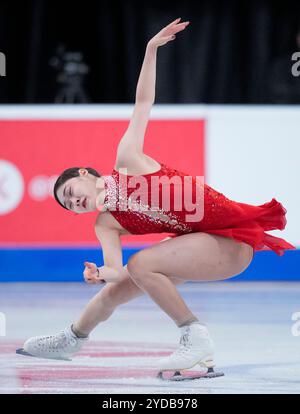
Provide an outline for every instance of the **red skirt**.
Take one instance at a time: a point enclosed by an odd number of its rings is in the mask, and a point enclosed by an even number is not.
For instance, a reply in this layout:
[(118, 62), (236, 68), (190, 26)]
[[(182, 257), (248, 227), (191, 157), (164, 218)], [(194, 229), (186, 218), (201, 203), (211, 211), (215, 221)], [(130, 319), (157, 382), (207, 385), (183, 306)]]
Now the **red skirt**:
[(237, 241), (242, 241), (251, 245), (254, 249), (254, 251), (265, 250), (272, 250), (281, 257), (283, 255), (285, 250), (295, 249), (297, 248), (282, 238), (281, 238), (270, 235), (265, 231), (276, 230), (283, 230), (287, 224), (286, 215), (287, 211), (280, 202), (279, 202), (274, 198), (270, 201), (258, 206), (235, 202), (237, 204), (243, 209), (243, 220), (228, 228), (216, 229), (208, 229), (202, 230), (205, 232), (231, 238)]

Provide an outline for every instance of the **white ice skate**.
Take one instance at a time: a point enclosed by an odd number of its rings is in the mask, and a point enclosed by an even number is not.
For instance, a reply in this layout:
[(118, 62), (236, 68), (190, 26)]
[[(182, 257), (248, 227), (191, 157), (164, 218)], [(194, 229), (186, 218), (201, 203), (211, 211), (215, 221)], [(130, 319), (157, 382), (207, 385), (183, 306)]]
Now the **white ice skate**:
[(55, 335), (33, 337), (29, 339), (24, 343), (23, 348), (17, 349), (16, 353), (28, 356), (32, 356), (42, 358), (65, 360), (69, 360), (72, 355), (80, 350), (88, 338), (78, 338), (69, 327), (59, 333)]
[[(159, 370), (158, 378), (163, 379), (176, 381), (188, 379), (210, 378), (224, 375), (223, 373), (214, 371), (213, 352), (213, 342), (206, 327), (198, 323), (195, 323), (181, 328), (181, 334), (180, 345), (178, 349), (168, 357), (162, 358), (158, 361), (157, 365)], [(207, 370), (198, 374), (194, 375), (185, 376), (181, 374), (181, 371), (196, 367), (194, 366), (199, 365), (206, 368)], [(167, 377), (162, 374), (166, 371), (172, 371), (176, 373), (171, 377)]]

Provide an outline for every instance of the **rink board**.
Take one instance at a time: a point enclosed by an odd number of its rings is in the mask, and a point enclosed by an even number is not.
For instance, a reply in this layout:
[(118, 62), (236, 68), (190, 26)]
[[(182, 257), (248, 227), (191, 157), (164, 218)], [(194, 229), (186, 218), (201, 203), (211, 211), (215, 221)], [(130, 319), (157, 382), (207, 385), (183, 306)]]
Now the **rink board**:
[[(115, 158), (115, 153), (119, 139), (125, 131), (132, 113), (133, 105), (26, 105), (2, 105), (0, 112), (0, 281), (76, 281), (82, 279), (82, 264), (86, 259), (101, 264), (102, 254), (94, 232), (95, 214), (76, 216), (62, 209), (54, 202), (52, 192), (53, 184), (59, 172), (71, 166), (80, 165), (97, 167), (102, 175), (110, 174)], [(270, 233), (283, 238), (300, 248), (300, 233), (298, 211), (300, 192), (294, 190), (298, 187), (300, 142), (297, 136), (300, 116), (298, 106), (288, 107), (221, 105), (154, 105), (145, 138), (145, 152), (156, 159), (193, 175), (204, 175), (207, 183), (233, 200), (259, 205), (270, 200), (274, 197), (287, 208), (288, 225), (283, 232), (276, 231)], [(280, 258), (273, 252), (258, 252), (250, 267), (237, 278), (243, 280), (300, 280), (299, 250), (287, 252)], [(151, 234), (143, 236), (122, 236), (125, 264), (130, 255), (149, 243), (154, 243), (167, 236)], [(12, 271), (11, 263), (20, 265)]]
[[(15, 281), (22, 281), (26, 282), (35, 281), (48, 281), (75, 282), (83, 280), (84, 261), (96, 262), (98, 266), (103, 265), (102, 256), (101, 252), (99, 248), (52, 248), (47, 247), (32, 249), (8, 248), (0, 250), (0, 281), (6, 282)], [(261, 251), (256, 253), (252, 262), (248, 268), (241, 274), (229, 280), (260, 281), (268, 280), (277, 281), (295, 281), (299, 280), (299, 273), (300, 251), (288, 251), (281, 257), (277, 256), (274, 252), (266, 251)], [(139, 247), (131, 248), (124, 247), (123, 251), (123, 263), (126, 264), (129, 257), (143, 247)]]

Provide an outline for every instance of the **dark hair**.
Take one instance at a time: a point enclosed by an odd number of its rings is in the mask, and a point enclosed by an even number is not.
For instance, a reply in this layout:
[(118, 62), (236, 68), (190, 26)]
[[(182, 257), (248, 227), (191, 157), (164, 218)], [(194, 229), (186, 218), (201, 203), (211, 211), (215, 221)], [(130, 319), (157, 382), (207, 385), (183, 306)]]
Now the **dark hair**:
[(88, 167), (73, 167), (65, 170), (60, 174), (56, 181), (54, 185), (53, 192), (55, 200), (64, 208), (68, 210), (59, 200), (57, 194), (58, 189), (68, 180), (72, 178), (77, 177), (81, 174), (79, 174), (79, 169), (83, 168), (85, 169), (91, 174), (97, 177), (101, 176), (95, 169)]

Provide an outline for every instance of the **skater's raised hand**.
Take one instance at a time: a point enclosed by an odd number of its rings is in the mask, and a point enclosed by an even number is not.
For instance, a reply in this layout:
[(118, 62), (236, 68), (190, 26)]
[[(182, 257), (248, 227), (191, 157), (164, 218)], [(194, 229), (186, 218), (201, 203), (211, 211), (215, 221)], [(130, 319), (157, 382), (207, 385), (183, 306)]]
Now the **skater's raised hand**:
[(181, 18), (178, 18), (165, 27), (161, 30), (152, 38), (150, 40), (147, 45), (154, 47), (158, 47), (164, 45), (170, 41), (175, 39), (177, 33), (185, 29), (190, 22), (189, 21), (183, 22), (180, 23)]

